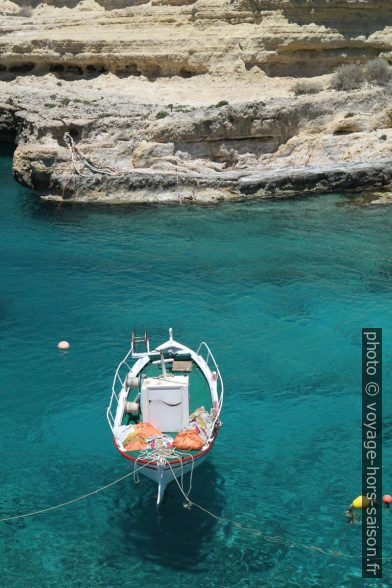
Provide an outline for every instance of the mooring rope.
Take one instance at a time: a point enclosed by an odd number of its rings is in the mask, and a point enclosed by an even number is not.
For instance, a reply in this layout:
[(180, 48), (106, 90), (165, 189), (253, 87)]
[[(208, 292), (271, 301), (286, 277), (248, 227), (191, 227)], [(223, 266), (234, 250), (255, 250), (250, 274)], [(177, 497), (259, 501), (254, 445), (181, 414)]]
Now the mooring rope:
[(61, 206), (62, 202), (64, 199), (65, 192), (70, 180), (71, 176), (72, 176), (72, 172), (71, 170), (73, 162), (72, 151), (70, 151), (69, 165), (68, 166), (67, 172), (68, 176), (62, 190), (61, 199), (59, 206)]
[(188, 454), (192, 457), (192, 462), (190, 474), (190, 481), (188, 491), (185, 495), (184, 489), (183, 470), (183, 462), (181, 459), (181, 484), (179, 483), (177, 478), (171, 466), (170, 462), (167, 462), (172, 473), (173, 477), (180, 489), (187, 502), (190, 502), (189, 495), (191, 491), (192, 487), (193, 476), (194, 466), (194, 458), (192, 454)]
[[(186, 452), (182, 452), (174, 448), (166, 447), (150, 449), (141, 450), (135, 462), (134, 469), (139, 459), (150, 459), (149, 464), (153, 461), (162, 466), (168, 465), (176, 482), (179, 483), (174, 473), (169, 460), (170, 458), (174, 458), (180, 460), (181, 468), (181, 487), (183, 490), (184, 484), (184, 466), (183, 457), (191, 458), (190, 482), (188, 491), (186, 495), (187, 497), (191, 491), (192, 487), (194, 464), (194, 459), (193, 455)], [(137, 484), (139, 483), (139, 476), (135, 473), (139, 470), (134, 471), (133, 481)]]
[[(189, 509), (194, 506), (218, 521), (223, 523), (232, 525), (242, 531), (257, 536), (261, 536), (265, 540), (272, 543), (281, 544), (289, 548), (297, 548), (322, 553), (329, 556), (348, 558), (362, 558), (362, 554), (351, 555), (338, 551), (325, 549), (318, 546), (305, 544), (285, 539), (284, 537), (278, 536), (271, 536), (258, 529), (247, 527), (236, 521), (216, 515), (207, 509), (195, 502), (189, 499), (189, 492), (186, 494), (172, 471), (174, 479), (179, 489), (186, 501), (183, 505), (183, 507)], [(390, 557), (375, 558), (384, 561), (392, 560), (392, 556)]]
[[(114, 481), (84, 495), (78, 497), (62, 503), (49, 507), (35, 511), (30, 512), (18, 515), (0, 518), (0, 522), (4, 522), (17, 519), (30, 517), (53, 510), (61, 508), (69, 505), (83, 500), (89, 497), (97, 494), (118, 483), (132, 475), (134, 475), (134, 471), (132, 471), (127, 474), (119, 478)], [(149, 464), (144, 464), (143, 466), (139, 467), (137, 471), (141, 470)]]
[[(303, 549), (320, 553), (329, 556), (347, 558), (362, 558), (362, 554), (356, 554), (352, 555), (339, 551), (325, 549), (318, 546), (306, 544), (288, 540), (280, 536), (272, 536), (265, 533), (259, 529), (245, 526), (238, 522), (215, 514), (199, 504), (191, 500), (189, 496), (192, 486), (192, 480), (194, 465), (193, 455), (192, 458), (192, 466), (190, 474), (190, 483), (188, 491), (185, 493), (183, 486), (183, 467), (182, 460), (181, 485), (176, 476), (169, 461), (161, 455), (161, 460), (170, 467), (174, 480), (185, 500), (183, 507), (189, 509), (194, 506), (219, 522), (229, 524), (242, 531), (255, 536), (263, 537), (267, 542), (284, 545), (285, 547)], [(80, 501), (97, 494), (131, 476), (135, 476), (135, 473), (139, 471), (151, 463), (158, 460), (153, 459), (123, 476), (95, 490), (65, 502), (39, 510), (12, 516), (0, 518), (0, 522), (4, 522), (33, 516), (61, 508)], [(384, 561), (392, 560), (392, 556), (388, 557), (375, 558)], [(173, 456), (177, 456), (177, 452), (173, 450)]]
[(78, 175), (86, 177), (86, 176), (78, 166), (76, 162), (76, 157), (78, 157), (81, 164), (88, 168), (91, 172), (100, 174), (109, 175), (117, 175), (121, 173), (119, 170), (116, 170), (108, 166), (101, 166), (97, 163), (94, 162), (82, 153), (75, 143), (71, 135), (67, 131), (64, 135), (64, 140), (70, 152), (71, 156), (72, 163), (75, 171)]

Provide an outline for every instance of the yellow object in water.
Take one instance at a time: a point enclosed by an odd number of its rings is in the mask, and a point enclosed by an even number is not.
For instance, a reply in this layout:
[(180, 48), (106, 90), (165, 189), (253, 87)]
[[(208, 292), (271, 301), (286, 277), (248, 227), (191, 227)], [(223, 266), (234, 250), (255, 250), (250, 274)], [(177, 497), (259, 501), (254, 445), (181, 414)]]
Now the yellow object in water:
[(351, 506), (354, 508), (359, 509), (363, 509), (367, 508), (370, 504), (370, 500), (365, 496), (358, 496), (357, 498), (353, 500)]

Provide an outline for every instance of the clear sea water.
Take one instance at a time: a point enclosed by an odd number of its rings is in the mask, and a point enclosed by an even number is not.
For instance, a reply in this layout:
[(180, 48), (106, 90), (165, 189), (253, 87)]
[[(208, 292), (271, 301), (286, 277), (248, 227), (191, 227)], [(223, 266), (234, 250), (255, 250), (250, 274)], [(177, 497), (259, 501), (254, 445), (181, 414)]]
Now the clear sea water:
[[(289, 201), (211, 206), (59, 206), (42, 202), (12, 179), (10, 154), (2, 150), (0, 190), (1, 255), (0, 340), (1, 366), (1, 517), (44, 508), (89, 492), (129, 472), (129, 467), (113, 447), (105, 415), (114, 369), (129, 347), (131, 326), (148, 327), (153, 342), (161, 343), (171, 325), (178, 340), (195, 347), (203, 338), (209, 342), (219, 362), (225, 383), (224, 426), (209, 460), (195, 472), (192, 499), (217, 515), (262, 532), (258, 535), (212, 518), (195, 508), (185, 511), (178, 489), (171, 484), (162, 512), (155, 511), (156, 484), (143, 477), (137, 487), (129, 479), (85, 501), (37, 517), (0, 524), (1, 587), (129, 587), (158, 588), (243, 587), (361, 586), (361, 526), (347, 524), (343, 515), (350, 501), (361, 492), (361, 327), (384, 327), (384, 491), (392, 493), (391, 326), (391, 209), (354, 207), (347, 198), (337, 195)], [(384, 512), (384, 556), (392, 556), (392, 509)], [(392, 564), (386, 561), (381, 586), (392, 586)], [(308, 549), (301, 544), (345, 553), (341, 558)], [(60, 339), (70, 340), (71, 350), (62, 353), (55, 346)]]

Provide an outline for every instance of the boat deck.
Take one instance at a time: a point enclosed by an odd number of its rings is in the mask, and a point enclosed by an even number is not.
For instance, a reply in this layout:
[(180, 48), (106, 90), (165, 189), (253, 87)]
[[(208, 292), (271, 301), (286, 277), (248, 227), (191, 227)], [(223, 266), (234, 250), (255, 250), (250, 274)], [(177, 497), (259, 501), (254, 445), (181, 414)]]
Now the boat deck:
[[(210, 390), (207, 380), (198, 365), (192, 362), (192, 371), (176, 371), (172, 373), (171, 364), (166, 364), (166, 370), (168, 374), (171, 373), (181, 376), (189, 376), (189, 410), (191, 415), (197, 408), (203, 406), (208, 412), (212, 407), (212, 402)], [(162, 369), (160, 364), (149, 363), (143, 369), (141, 373), (148, 377), (156, 377), (162, 374)], [(141, 421), (139, 418), (129, 414), (124, 414), (122, 421), (122, 425), (136, 424)], [(189, 455), (199, 453), (201, 450), (177, 451), (182, 454)], [(126, 453), (135, 458), (139, 457), (140, 451), (129, 451)], [(128, 399), (129, 401), (133, 401), (136, 395), (135, 390), (131, 390)], [(174, 438), (178, 433), (169, 431), (162, 431), (161, 432)]]

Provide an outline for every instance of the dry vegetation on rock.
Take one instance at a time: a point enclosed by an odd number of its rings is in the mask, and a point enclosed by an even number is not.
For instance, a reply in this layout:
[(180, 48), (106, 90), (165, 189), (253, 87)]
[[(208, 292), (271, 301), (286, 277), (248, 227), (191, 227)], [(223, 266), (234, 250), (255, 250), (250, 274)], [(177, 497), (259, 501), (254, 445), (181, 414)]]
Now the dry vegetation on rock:
[(358, 88), (368, 83), (380, 86), (386, 86), (392, 84), (392, 68), (386, 60), (381, 57), (364, 64), (341, 65), (333, 76), (331, 87), (337, 90), (350, 91)]

